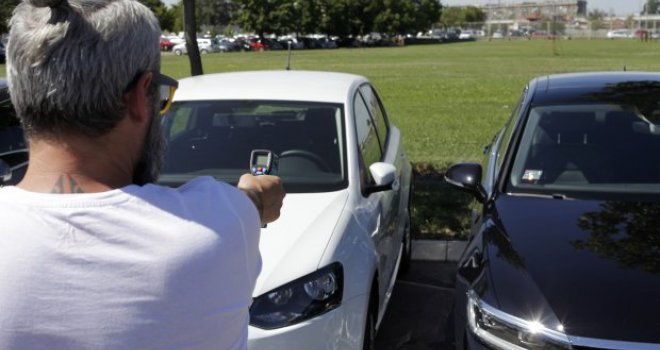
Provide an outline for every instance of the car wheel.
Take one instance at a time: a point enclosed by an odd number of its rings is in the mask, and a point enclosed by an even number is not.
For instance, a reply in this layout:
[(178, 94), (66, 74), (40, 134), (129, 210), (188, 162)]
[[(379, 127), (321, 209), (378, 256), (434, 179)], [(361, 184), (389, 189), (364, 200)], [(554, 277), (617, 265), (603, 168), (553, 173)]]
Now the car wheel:
[[(369, 301), (369, 305), (365, 324), (363, 346), (363, 350), (375, 350), (376, 333), (377, 313), (377, 302), (373, 295), (372, 295)], [(372, 288), (372, 294), (373, 294), (373, 289), (378, 287), (375, 284)]]
[(174, 51), (175, 55), (180, 56), (183, 54), (182, 50), (177, 49), (177, 50)]

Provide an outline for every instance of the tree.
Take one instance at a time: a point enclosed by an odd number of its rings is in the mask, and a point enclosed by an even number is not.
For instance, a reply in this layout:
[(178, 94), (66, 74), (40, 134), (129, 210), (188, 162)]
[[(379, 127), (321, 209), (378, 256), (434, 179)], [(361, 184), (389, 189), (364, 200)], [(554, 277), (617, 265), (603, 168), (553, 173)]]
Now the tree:
[(181, 1), (176, 4), (173, 5), (170, 10), (173, 16), (174, 20), (172, 31), (176, 33), (183, 31), (184, 26), (183, 22), (184, 16), (183, 5)]
[(378, 13), (374, 21), (375, 30), (379, 32), (386, 33), (391, 35), (404, 34), (413, 28), (415, 20), (415, 9), (412, 1), (406, 0), (385, 0), (383, 10)]
[(601, 10), (596, 9), (589, 12), (587, 17), (590, 23), (590, 29), (592, 30), (605, 29), (605, 21), (604, 21), (608, 14)]
[(643, 13), (647, 15), (651, 15), (660, 14), (660, 0), (648, 0), (644, 6), (643, 11)]
[(160, 24), (161, 29), (170, 31), (173, 30), (174, 25), (175, 21), (174, 13), (168, 9), (166, 5), (159, 0), (139, 0), (139, 2), (143, 4), (149, 8), (154, 13), (158, 20)]
[(414, 33), (427, 30), (431, 28), (439, 21), (441, 16), (442, 6), (438, 0), (413, 0), (412, 3), (414, 7), (414, 21), (406, 32), (409, 33)]
[(376, 16), (374, 23), (375, 29), (378, 31), (393, 34), (404, 34), (415, 33), (421, 31), (425, 31), (433, 26), (438, 20), (440, 16), (441, 7), (440, 3), (434, 0), (385, 0), (383, 3), (383, 9)]
[(484, 11), (477, 7), (473, 6), (468, 6), (464, 8), (464, 21), (468, 23), (481, 23), (486, 22), (487, 18), (487, 14)]
[(320, 22), (319, 30), (329, 35), (338, 36), (344, 38), (361, 35), (368, 34), (374, 30), (374, 23), (377, 15), (383, 7), (381, 1), (375, 0), (319, 0), (319, 4), (323, 15)]
[(8, 33), (8, 27), (7, 25), (9, 20), (12, 15), (14, 9), (22, 0), (0, 0), (0, 34), (4, 33)]
[(245, 27), (257, 33), (261, 39), (266, 33), (273, 34), (283, 34), (292, 28), (290, 14), (292, 13), (294, 1), (289, 0), (237, 0), (239, 12), (237, 18), (238, 23)]
[(446, 27), (454, 27), (461, 26), (465, 22), (465, 18), (463, 9), (459, 7), (448, 7), (443, 9), (442, 14), (440, 18), (440, 22)]
[(319, 31), (319, 23), (318, 21), (322, 16), (321, 6), (317, 0), (294, 0), (292, 4), (291, 19), (292, 28), (288, 31), (296, 34), (296, 35), (313, 33)]
[(198, 29), (210, 29), (215, 32), (218, 32), (234, 21), (237, 15), (238, 4), (232, 1), (226, 0), (197, 0), (196, 5), (196, 16)]

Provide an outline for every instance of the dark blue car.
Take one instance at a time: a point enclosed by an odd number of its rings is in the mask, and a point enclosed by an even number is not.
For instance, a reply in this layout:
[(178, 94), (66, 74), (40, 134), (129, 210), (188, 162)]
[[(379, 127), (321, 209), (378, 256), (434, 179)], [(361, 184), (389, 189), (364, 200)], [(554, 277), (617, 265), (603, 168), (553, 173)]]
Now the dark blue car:
[(477, 199), (470, 241), (459, 262), (456, 288), (455, 331), (457, 349), (660, 349), (660, 74), (622, 72), (555, 75), (533, 79), (524, 90), (518, 106), (488, 148), (484, 164), (464, 163), (451, 166), (444, 176), (448, 182), (472, 194)]
[(0, 78), (0, 185), (13, 185), (19, 182), (22, 178), (27, 170), (28, 158), (28, 152), (27, 145), (24, 138), (22, 129), (14, 111), (9, 95), (6, 80)]

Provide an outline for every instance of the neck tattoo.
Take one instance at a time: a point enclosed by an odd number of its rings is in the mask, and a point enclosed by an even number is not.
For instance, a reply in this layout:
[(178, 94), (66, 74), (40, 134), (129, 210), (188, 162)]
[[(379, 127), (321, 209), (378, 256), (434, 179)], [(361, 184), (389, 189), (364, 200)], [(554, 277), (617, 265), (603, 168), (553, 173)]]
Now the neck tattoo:
[(67, 193), (85, 193), (85, 192), (80, 185), (74, 178), (69, 175), (61, 175), (57, 181), (51, 191), (51, 193), (60, 193), (58, 194)]

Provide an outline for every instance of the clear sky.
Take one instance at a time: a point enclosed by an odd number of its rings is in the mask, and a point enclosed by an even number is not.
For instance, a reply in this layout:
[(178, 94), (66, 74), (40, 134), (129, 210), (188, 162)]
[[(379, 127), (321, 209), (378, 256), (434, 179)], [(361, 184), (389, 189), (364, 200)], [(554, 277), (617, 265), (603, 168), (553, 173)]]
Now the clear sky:
[[(621, 16), (640, 12), (644, 2), (643, 0), (587, 0), (587, 8), (589, 12), (595, 9), (599, 9), (608, 13), (612, 12), (617, 15), (621, 15)], [(525, 0), (441, 0), (441, 4), (449, 6), (466, 5), (496, 4), (499, 3), (503, 4), (508, 3), (523, 3)], [(526, 0), (527, 1), (536, 1), (538, 2), (543, 0)]]

